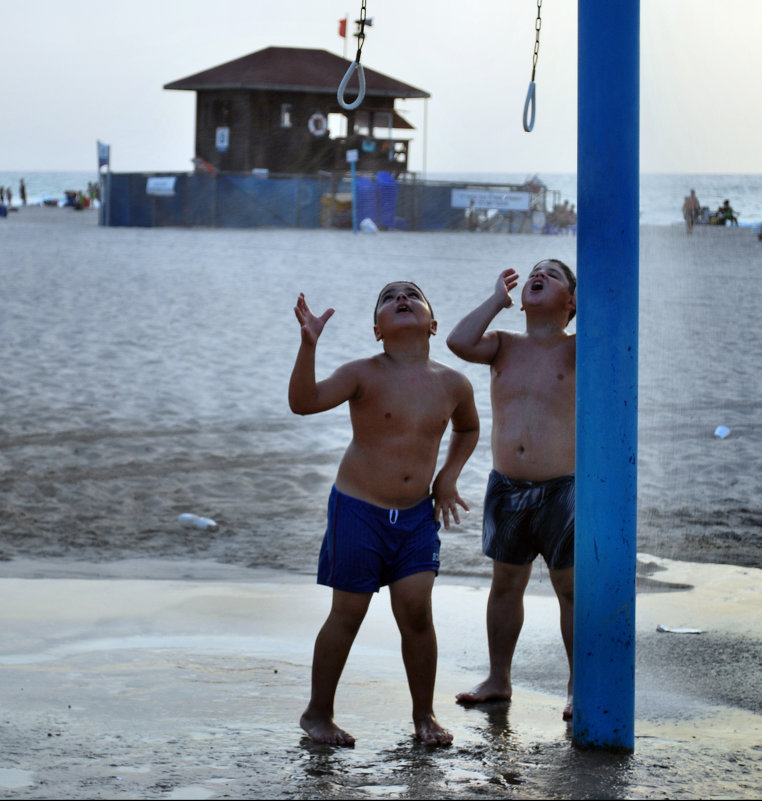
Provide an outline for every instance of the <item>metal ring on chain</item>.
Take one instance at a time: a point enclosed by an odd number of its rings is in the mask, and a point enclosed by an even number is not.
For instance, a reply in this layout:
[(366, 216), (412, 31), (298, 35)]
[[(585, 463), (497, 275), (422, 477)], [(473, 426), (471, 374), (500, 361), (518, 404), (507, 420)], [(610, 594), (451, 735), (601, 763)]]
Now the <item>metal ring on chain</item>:
[[(536, 85), (534, 81), (530, 81), (523, 113), (523, 127), (525, 132), (531, 132), (534, 126), (536, 103)], [(528, 121), (528, 113), (531, 107), (531, 116)]]
[[(347, 110), (353, 110), (359, 107), (365, 96), (366, 86), (363, 68), (359, 61), (357, 60), (352, 62), (345, 75), (340, 83), (337, 94), (337, 98), (340, 105)], [(347, 103), (344, 98), (344, 94), (349, 81), (355, 70), (357, 70), (359, 83), (358, 95), (352, 103)]]

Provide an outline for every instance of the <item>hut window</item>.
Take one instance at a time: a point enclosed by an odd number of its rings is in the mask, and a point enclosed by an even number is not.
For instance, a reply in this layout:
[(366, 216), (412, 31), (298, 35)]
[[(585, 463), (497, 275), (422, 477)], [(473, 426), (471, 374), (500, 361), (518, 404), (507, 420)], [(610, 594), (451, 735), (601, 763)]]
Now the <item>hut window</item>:
[(280, 124), (282, 128), (288, 128), (292, 127), (292, 104), (288, 103), (283, 103), (281, 106), (281, 122)]
[(347, 119), (343, 114), (337, 113), (329, 113), (327, 119), (328, 126), (329, 131), (334, 132), (341, 138), (347, 136)]

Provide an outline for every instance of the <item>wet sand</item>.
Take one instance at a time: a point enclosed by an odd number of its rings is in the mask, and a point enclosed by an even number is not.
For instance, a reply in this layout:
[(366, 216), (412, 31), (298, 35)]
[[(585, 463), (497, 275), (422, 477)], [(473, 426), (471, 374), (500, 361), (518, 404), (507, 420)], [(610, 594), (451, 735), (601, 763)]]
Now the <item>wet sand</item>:
[[(627, 755), (581, 750), (571, 744), (571, 726), (561, 720), (564, 680), (556, 603), (547, 584), (534, 582), (527, 600), (527, 628), (516, 652), (513, 701), (463, 708), (454, 702), (455, 693), (473, 685), (487, 667), (482, 625), (488, 587), (485, 581), (438, 580), (433, 597), (440, 652), (435, 708), (439, 719), (456, 736), (452, 747), (433, 750), (414, 741), (407, 689), (387, 592), (376, 597), (351, 654), (337, 697), (337, 720), (358, 738), (354, 749), (315, 745), (304, 736), (297, 722), (307, 700), (313, 639), (328, 609), (329, 593), (306, 578), (190, 562), (128, 562), (100, 565), (21, 562), (14, 573), (48, 573), (56, 578), (0, 578), (2, 706), (0, 798), (418, 798), (758, 798), (762, 789), (762, 679), (760, 675), (762, 570), (656, 560), (646, 557), (666, 586), (696, 582), (690, 589), (638, 593), (635, 753)], [(656, 626), (701, 628), (702, 634), (658, 633)]]
[[(300, 288), (318, 305), (339, 307), (320, 370), (376, 345), (359, 337), (382, 276), (408, 269), (429, 292), (443, 332), (488, 292), (503, 261), (528, 265), (551, 252), (574, 265), (575, 238), (453, 234), (353, 236), (345, 232), (99, 229), (91, 212), (27, 208), (2, 221), (0, 324), (6, 349), (0, 425), (0, 606), (3, 629), (0, 683), (0, 798), (758, 798), (762, 793), (760, 586), (762, 554), (759, 400), (762, 393), (755, 294), (761, 245), (748, 230), (698, 231), (689, 239), (680, 227), (642, 229), (636, 736), (635, 754), (617, 755), (577, 750), (561, 717), (566, 677), (555, 602), (545, 570), (535, 569), (515, 662), (513, 703), (465, 709), (453, 703), (455, 694), (474, 685), (486, 672), (484, 621), (489, 567), (479, 550), (480, 503), (489, 463), (488, 383), (485, 371), (463, 365), (475, 387), (484, 431), (459, 485), (474, 511), (446, 540), (433, 602), (440, 646), (436, 704), (437, 717), (456, 735), (452, 748), (434, 751), (415, 743), (398, 639), (385, 591), (374, 601), (340, 685), (336, 719), (358, 739), (355, 749), (336, 749), (308, 742), (297, 723), (307, 700), (313, 639), (328, 609), (330, 593), (313, 582), (325, 502), (349, 430), (345, 415), (299, 420), (285, 410), (285, 386), (298, 339), (291, 308)], [(176, 515), (188, 511), (214, 517), (221, 528), (212, 534), (179, 528)], [(656, 626), (702, 628), (702, 634), (659, 633)], [(725, 441), (712, 436), (719, 423), (732, 429)], [(449, 359), (441, 340), (435, 358)]]

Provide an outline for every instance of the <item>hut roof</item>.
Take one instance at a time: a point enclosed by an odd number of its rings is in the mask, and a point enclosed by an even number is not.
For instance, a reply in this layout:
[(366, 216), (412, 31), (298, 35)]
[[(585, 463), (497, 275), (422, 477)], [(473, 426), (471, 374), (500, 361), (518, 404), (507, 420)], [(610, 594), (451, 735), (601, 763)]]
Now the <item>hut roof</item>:
[[(352, 62), (325, 50), (288, 47), (269, 47), (187, 77), (164, 85), (163, 89), (184, 90), (213, 90), (232, 89), (312, 92), (336, 94), (338, 87), (348, 68)], [(427, 98), (431, 95), (427, 92), (368, 68), (363, 64), (367, 96), (395, 98)], [(356, 74), (350, 81), (350, 89), (356, 85)]]

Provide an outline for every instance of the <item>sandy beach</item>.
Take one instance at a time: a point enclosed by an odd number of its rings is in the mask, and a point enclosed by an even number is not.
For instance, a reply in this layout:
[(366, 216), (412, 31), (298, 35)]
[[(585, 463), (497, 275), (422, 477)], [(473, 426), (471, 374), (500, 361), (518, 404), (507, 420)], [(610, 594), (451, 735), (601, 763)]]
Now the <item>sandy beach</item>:
[[(354, 235), (346, 231), (101, 229), (93, 212), (28, 207), (0, 221), (0, 323), (5, 349), (0, 428), (0, 613), (2, 617), (0, 798), (754, 798), (762, 795), (762, 531), (759, 400), (762, 395), (762, 358), (757, 343), (756, 287), (762, 246), (750, 229), (697, 230), (688, 238), (682, 226), (641, 228), (636, 747), (631, 756), (579, 751), (560, 715), (565, 677), (555, 602), (546, 572), (536, 565), (514, 671), (513, 703), (462, 710), (453, 695), (475, 683), (487, 668), (484, 623), (489, 567), (480, 551), (481, 503), (489, 465), (489, 401), (487, 372), (448, 355), (443, 338), (462, 313), (483, 299), (506, 262), (524, 270), (550, 254), (576, 267), (575, 237), (452, 233)], [(340, 685), (336, 718), (358, 738), (355, 749), (334, 749), (307, 742), (297, 724), (308, 695), (312, 645), (331, 595), (313, 582), (327, 495), (349, 432), (346, 409), (304, 420), (287, 412), (285, 389), (299, 338), (292, 307), (299, 290), (319, 309), (336, 306), (317, 366), (323, 373), (352, 356), (375, 351), (369, 316), (380, 284), (398, 277), (415, 279), (428, 292), (441, 329), (431, 356), (461, 368), (473, 382), (482, 424), (481, 441), (458, 483), (473, 511), (446, 539), (433, 603), (440, 645), (436, 712), (456, 737), (453, 747), (434, 752), (415, 743), (398, 639), (384, 591), (374, 600)], [(182, 529), (176, 519), (183, 511), (204, 514), (220, 524), (216, 533)], [(701, 629), (701, 634), (659, 633), (658, 627)], [(713, 435), (719, 424), (731, 429), (724, 440)], [(522, 325), (516, 317), (499, 320), (503, 327)]]

